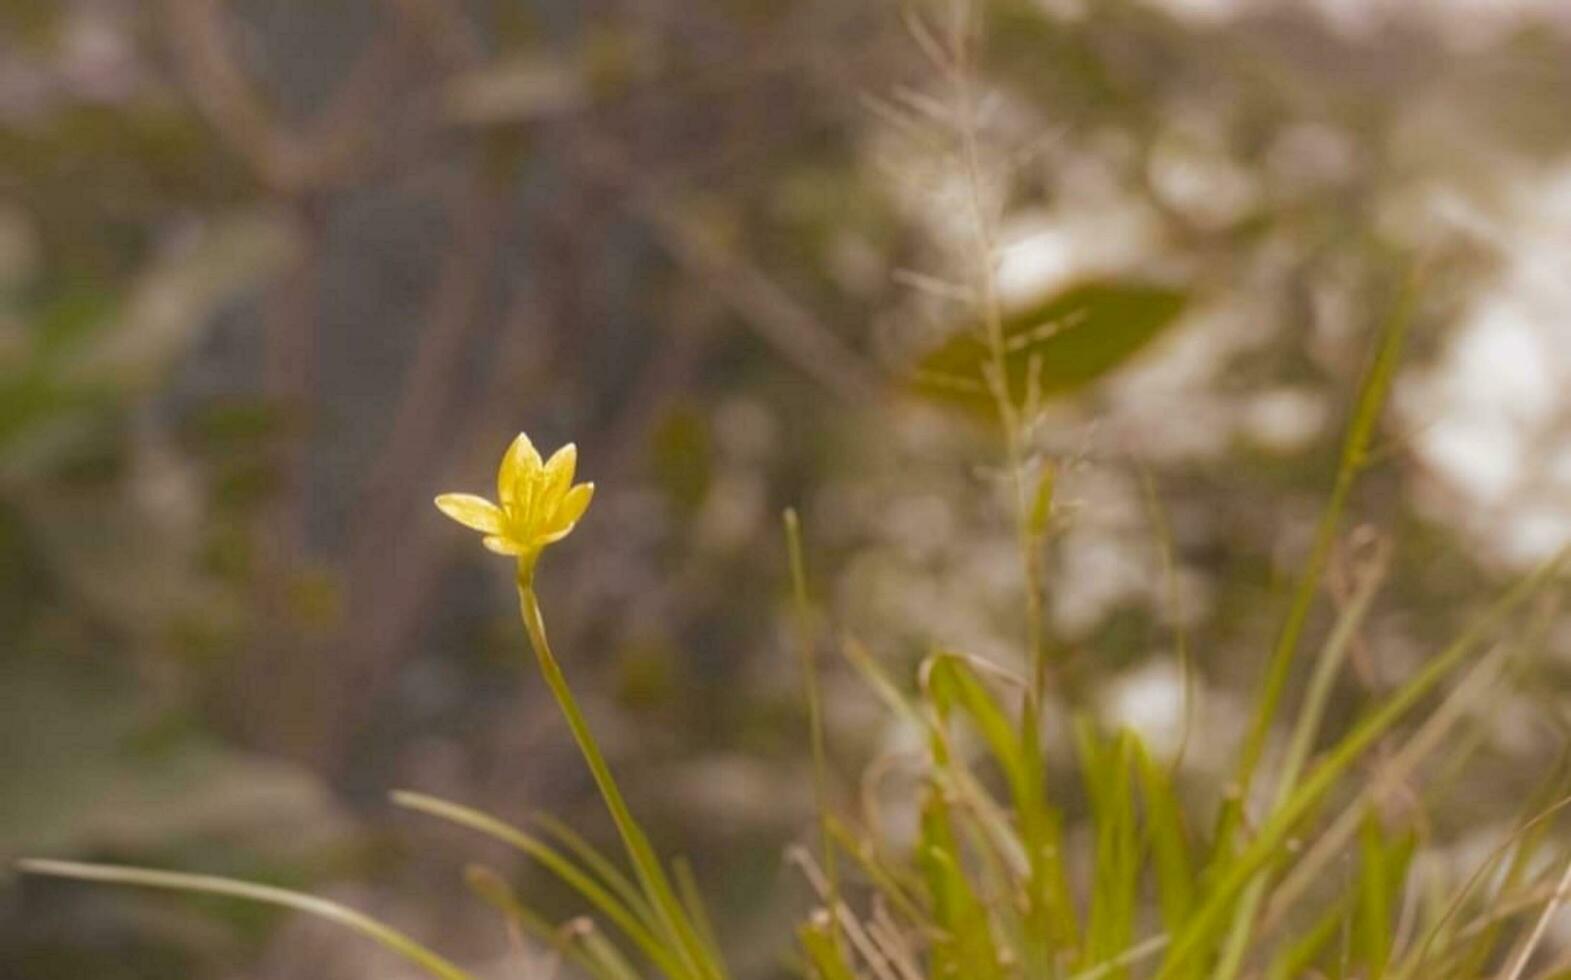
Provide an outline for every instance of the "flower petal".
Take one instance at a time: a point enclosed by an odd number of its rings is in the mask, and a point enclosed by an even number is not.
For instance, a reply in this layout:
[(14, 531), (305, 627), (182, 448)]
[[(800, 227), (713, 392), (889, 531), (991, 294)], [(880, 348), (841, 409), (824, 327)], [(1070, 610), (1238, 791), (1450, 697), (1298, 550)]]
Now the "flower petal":
[(576, 469), (577, 453), (576, 444), (568, 443), (558, 449), (544, 465), (543, 486), (541, 500), (544, 506), (553, 507), (569, 489)]
[(498, 501), (505, 507), (512, 505), (517, 499), (521, 491), (537, 478), (542, 467), (541, 457), (526, 433), (520, 432), (510, 445), (500, 464), (497, 477)]
[(448, 517), (472, 529), (488, 534), (497, 534), (503, 528), (503, 513), (493, 502), (471, 494), (450, 493), (435, 497), (434, 504)]
[(549, 530), (558, 535), (564, 535), (574, 527), (586, 511), (593, 497), (594, 491), (594, 483), (583, 483), (573, 487), (565, 494), (552, 517)]
[(524, 549), (512, 539), (507, 537), (493, 535), (483, 538), (483, 544), (487, 549), (497, 554), (512, 556), (524, 554)]

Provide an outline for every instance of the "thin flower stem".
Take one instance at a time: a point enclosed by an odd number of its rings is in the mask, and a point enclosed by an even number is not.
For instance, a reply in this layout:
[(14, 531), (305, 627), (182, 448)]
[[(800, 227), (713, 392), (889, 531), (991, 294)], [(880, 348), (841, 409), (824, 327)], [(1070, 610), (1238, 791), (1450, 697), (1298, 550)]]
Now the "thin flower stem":
[[(794, 508), (788, 508), (783, 516), (799, 641), (799, 647), (808, 712), (816, 798), (829, 908), (838, 910), (841, 906), (837, 855), (830, 828), (832, 818), (829, 806), (829, 785), (819, 681), (799, 516)], [(830, 940), (837, 958), (844, 958), (839, 915), (831, 915), (829, 922)]]
[(956, 94), (962, 150), (972, 206), (978, 253), (977, 285), (981, 298), (986, 339), (991, 361), (991, 380), (1006, 446), (1006, 461), (1010, 475), (1013, 507), (1026, 591), (1027, 644), (1032, 681), (1026, 692), (1031, 715), (1038, 716), (1047, 681), (1047, 664), (1042, 642), (1041, 575), (1035, 540), (1030, 528), (1030, 505), (1020, 414), (1008, 374), (1006, 340), (995, 272), (996, 230), (985, 205), (974, 97), (968, 67), (964, 14), (958, 14), (955, 28), (956, 68)]
[(518, 585), (522, 617), (541, 671), (564, 716), (608, 808), (640, 882), (670, 942), (694, 977), (717, 980), (724, 975), (707, 952), (685, 915), (656, 853), (632, 814), (551, 649), (531, 572), (521, 564)]

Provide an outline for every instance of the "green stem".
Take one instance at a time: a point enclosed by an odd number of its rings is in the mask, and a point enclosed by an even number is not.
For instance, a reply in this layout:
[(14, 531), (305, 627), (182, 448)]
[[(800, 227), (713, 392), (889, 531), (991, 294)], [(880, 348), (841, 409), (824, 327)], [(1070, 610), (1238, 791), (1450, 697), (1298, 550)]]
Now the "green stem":
[(716, 980), (723, 975), (707, 953), (684, 913), (655, 851), (630, 810), (549, 645), (545, 625), (533, 583), (532, 567), (521, 563), (517, 582), (523, 621), (544, 678), (562, 712), (616, 826), (638, 878), (658, 918), (663, 931), (694, 976)]
[[(1274, 813), (1288, 802), (1309, 759), (1332, 693), (1334, 682), (1384, 578), (1383, 562), (1367, 572), (1347, 607), (1337, 622), (1316, 664), (1307, 694), (1282, 764), (1270, 813)], [(1262, 868), (1248, 884), (1235, 911), (1232, 929), (1223, 947), (1222, 957), (1214, 973), (1214, 980), (1232, 980), (1241, 968), (1270, 876), (1268, 870)]]
[(1312, 550), (1298, 582), (1289, 609), (1271, 655), (1248, 733), (1242, 747), (1229, 803), (1223, 810), (1214, 845), (1216, 862), (1227, 861), (1254, 775), (1281, 702), (1299, 645), (1355, 483), (1368, 458), (1371, 443), (1396, 371), (1411, 320), (1418, 289), (1412, 275), (1402, 285), (1398, 302), (1384, 326), (1377, 354), (1361, 385), (1358, 402), (1345, 439), (1334, 486), (1318, 526)]
[(830, 828), (829, 784), (821, 701), (818, 681), (816, 656), (799, 517), (794, 508), (786, 508), (783, 518), (799, 639), (799, 646), (808, 712), (816, 799), (829, 914), (826, 936), (837, 963), (845, 961), (839, 921), (841, 904), (837, 855)]

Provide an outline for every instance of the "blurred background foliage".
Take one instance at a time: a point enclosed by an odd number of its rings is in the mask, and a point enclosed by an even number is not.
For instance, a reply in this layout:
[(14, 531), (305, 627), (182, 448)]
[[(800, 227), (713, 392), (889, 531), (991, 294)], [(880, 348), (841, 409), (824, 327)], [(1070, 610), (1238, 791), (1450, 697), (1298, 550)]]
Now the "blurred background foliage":
[[(36, 852), (237, 873), (328, 891), (373, 910), (481, 966), (513, 955), (491, 916), (459, 897), (474, 841), (389, 817), (384, 791), (406, 785), (516, 817), (545, 808), (603, 837), (610, 829), (522, 651), (506, 579), (429, 507), (435, 491), (486, 488), (495, 454), (523, 427), (547, 448), (573, 438), (602, 496), (572, 545), (552, 554), (541, 587), (571, 673), (665, 849), (690, 855), (746, 976), (782, 976), (801, 887), (779, 856), (811, 817), (800, 688), (786, 638), (778, 509), (803, 508), (815, 591), (827, 621), (903, 664), (939, 643), (1018, 664), (1019, 590), (995, 441), (978, 405), (977, 254), (948, 83), (923, 50), (951, 17), (946, 4), (764, 0), (0, 0), (0, 862)], [(1340, 710), (1391, 684), (1454, 626), (1488, 581), (1571, 537), (1571, 327), (1571, 23), (1562, 4), (1296, 0), (997, 0), (981, 5), (979, 154), (1019, 390), (1033, 392), (1032, 458), (1055, 474), (1047, 627), (1064, 666), (1058, 707), (1095, 708), (1175, 752), (1182, 720), (1176, 637), (1187, 636), (1206, 719), (1183, 762), (1196, 792), (1212, 790), (1334, 467), (1338, 432), (1370, 335), (1409, 264), (1421, 267), (1418, 344), (1355, 513), (1395, 538), (1400, 565)], [(0, 877), (0, 977), (388, 977), (388, 963), (322, 928), (244, 909)], [(1441, 858), (1490, 839), (1564, 745), (1569, 630), (1560, 628), (1479, 750), (1496, 762), (1427, 828)], [(851, 799), (863, 764), (909, 739), (846, 677), (831, 671), (827, 717), (842, 790)], [(531, 895), (552, 887), (525, 867), (508, 866)]]

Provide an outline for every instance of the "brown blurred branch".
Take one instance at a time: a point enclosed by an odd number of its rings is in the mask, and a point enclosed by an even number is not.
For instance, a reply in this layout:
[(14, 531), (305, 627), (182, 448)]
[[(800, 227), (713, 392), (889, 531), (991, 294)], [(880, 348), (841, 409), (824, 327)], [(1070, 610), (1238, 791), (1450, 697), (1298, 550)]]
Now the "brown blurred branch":
[(214, 129), (251, 165), (262, 181), (270, 187), (286, 189), (300, 186), (306, 152), (299, 139), (276, 121), (270, 108), (239, 65), (228, 43), (219, 0), (166, 0), (165, 7), (176, 64), (183, 71), (190, 95)]
[[(259, 613), (274, 628), (260, 638), (247, 661), (237, 667), (238, 715), (257, 741), (300, 757), (313, 753), (312, 715), (329, 711), (320, 658), (300, 656), (301, 637), (289, 628), (291, 586), (306, 557), (303, 536), (308, 473), (308, 433), (316, 400), (318, 314), (327, 188), (355, 173), (374, 149), (378, 105), (396, 96), (418, 37), (396, 8), (389, 27), (376, 33), (327, 102), (305, 126), (297, 128), (280, 119), (243, 67), (230, 38), (226, 10), (220, 0), (166, 0), (163, 7), (173, 59), (199, 112), (295, 220), (301, 245), (294, 262), (274, 288), (264, 306), (262, 388), (269, 401), (289, 412), (293, 439), (277, 453), (278, 489), (263, 517)], [(313, 703), (298, 703), (301, 691), (312, 693)], [(277, 683), (281, 671), (291, 682)]]
[(580, 141), (580, 159), (589, 175), (619, 190), (631, 211), (647, 223), (674, 262), (727, 305), (747, 326), (782, 357), (847, 403), (864, 404), (874, 399), (883, 386), (877, 371), (825, 324), (744, 256), (726, 247), (639, 177), (634, 167), (608, 142), (586, 137)]
[[(450, 212), (451, 240), (432, 295), (386, 444), (362, 490), (351, 528), (344, 580), (349, 591), (344, 635), (333, 637), (331, 654), (334, 697), (328, 699), (317, 760), (333, 769), (342, 764), (355, 726), (402, 656), (419, 615), (442, 567), (428, 524), (412, 518), (412, 512), (429, 497), (415, 489), (424, 485), (447, 452), (463, 358), (494, 279), (498, 251), (507, 229), (509, 175), (488, 166), (482, 152)], [(478, 433), (477, 427), (465, 424), (465, 433)]]
[(376, 104), (394, 97), (417, 38), (412, 18), (406, 9), (412, 2), (394, 3), (391, 27), (377, 34), (322, 110), (298, 131), (279, 118), (244, 70), (229, 41), (222, 0), (164, 0), (172, 53), (192, 99), (208, 123), (248, 163), (264, 186), (292, 195), (342, 179), (362, 162), (376, 135)]

